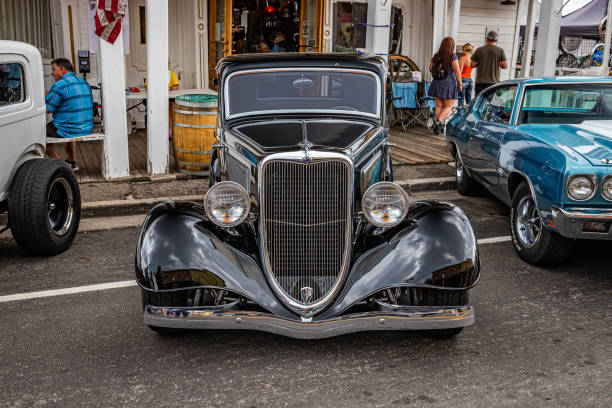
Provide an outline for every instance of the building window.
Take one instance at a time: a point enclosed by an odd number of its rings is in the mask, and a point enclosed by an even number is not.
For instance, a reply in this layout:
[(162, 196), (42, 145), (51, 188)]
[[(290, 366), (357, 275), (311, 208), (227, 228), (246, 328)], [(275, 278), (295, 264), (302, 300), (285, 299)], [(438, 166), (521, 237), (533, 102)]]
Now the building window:
[(25, 99), (23, 76), (23, 71), (19, 63), (7, 63), (5, 64), (0, 64), (0, 107), (16, 103), (23, 102)]
[(367, 3), (338, 2), (334, 3), (333, 52), (348, 52), (361, 51), (365, 49), (366, 43)]
[(18, 41), (29, 43), (39, 49), (43, 58), (53, 58), (52, 27), (51, 22), (50, 5), (50, 1), (30, 0), (2, 0), (0, 3), (0, 39)]

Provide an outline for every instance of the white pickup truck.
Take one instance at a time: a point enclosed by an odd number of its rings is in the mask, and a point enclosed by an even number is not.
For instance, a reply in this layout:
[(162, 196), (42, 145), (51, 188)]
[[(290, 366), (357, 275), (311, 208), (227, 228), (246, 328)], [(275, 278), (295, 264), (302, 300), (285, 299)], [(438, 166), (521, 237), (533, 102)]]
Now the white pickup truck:
[(46, 142), (46, 112), (43, 79), (43, 68), (41, 55), (35, 47), (24, 43), (9, 41), (0, 41), (0, 214), (8, 211), (8, 226), (0, 228), (0, 233), (9, 227), (15, 240), (25, 252), (35, 255), (52, 255), (67, 249), (71, 244), (76, 234), (80, 220), (81, 204), (78, 183), (70, 167), (62, 160), (44, 158)]

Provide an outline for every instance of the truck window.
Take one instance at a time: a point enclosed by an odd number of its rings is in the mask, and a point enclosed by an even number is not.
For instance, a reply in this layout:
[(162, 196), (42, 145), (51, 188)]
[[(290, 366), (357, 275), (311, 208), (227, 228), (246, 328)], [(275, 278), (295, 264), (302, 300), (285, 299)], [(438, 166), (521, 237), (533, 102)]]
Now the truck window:
[(25, 91), (23, 70), (19, 63), (5, 63), (0, 65), (0, 107), (16, 103), (23, 102), (25, 99)]

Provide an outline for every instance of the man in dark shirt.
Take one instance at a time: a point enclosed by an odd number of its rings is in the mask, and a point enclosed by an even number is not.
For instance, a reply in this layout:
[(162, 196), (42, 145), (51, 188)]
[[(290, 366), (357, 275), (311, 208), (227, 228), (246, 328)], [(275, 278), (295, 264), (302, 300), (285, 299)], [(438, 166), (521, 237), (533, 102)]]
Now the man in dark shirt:
[(472, 56), (471, 63), (471, 68), (477, 68), (475, 87), (476, 94), (478, 94), (487, 87), (500, 81), (500, 69), (506, 69), (508, 65), (503, 48), (495, 45), (499, 35), (494, 31), (490, 31), (486, 37), (486, 45), (478, 48)]

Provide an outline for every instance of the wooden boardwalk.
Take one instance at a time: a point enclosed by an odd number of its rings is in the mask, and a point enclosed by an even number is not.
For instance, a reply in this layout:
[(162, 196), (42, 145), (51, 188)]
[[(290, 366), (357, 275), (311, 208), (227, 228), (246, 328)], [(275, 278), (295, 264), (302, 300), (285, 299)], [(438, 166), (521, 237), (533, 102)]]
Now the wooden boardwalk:
[(389, 130), (389, 141), (397, 145), (391, 149), (393, 165), (412, 165), (421, 164), (444, 163), (453, 161), (443, 136), (444, 135), (436, 135), (429, 129), (422, 127), (408, 127), (405, 133), (400, 125)]
[[(397, 144), (392, 149), (393, 165), (412, 165), (450, 162), (452, 159), (442, 135), (434, 135), (429, 129), (416, 127), (407, 128), (407, 132), (403, 131), (401, 127), (395, 127), (390, 130), (390, 142)], [(80, 170), (76, 173), (79, 183), (98, 182), (103, 181), (101, 167), (101, 162), (103, 142), (99, 141), (77, 143), (77, 160)], [(128, 140), (130, 175), (131, 180), (148, 180), (147, 169), (147, 154), (146, 131), (141, 129), (129, 135)], [(169, 142), (170, 161), (169, 166), (171, 175), (176, 173), (173, 152)], [(56, 149), (62, 158), (65, 158), (64, 148), (56, 144)]]
[[(80, 169), (76, 174), (79, 183), (99, 182), (104, 180), (102, 177), (101, 162), (103, 145), (102, 141), (77, 142), (77, 163)], [(140, 130), (128, 135), (128, 144), (130, 175), (129, 179), (137, 180), (142, 179), (144, 180), (148, 178), (147, 169), (147, 142), (146, 130)], [(169, 142), (169, 167), (171, 175), (176, 173), (173, 152)], [(66, 158), (65, 151), (61, 145), (57, 144), (54, 146), (59, 155), (64, 159)]]

